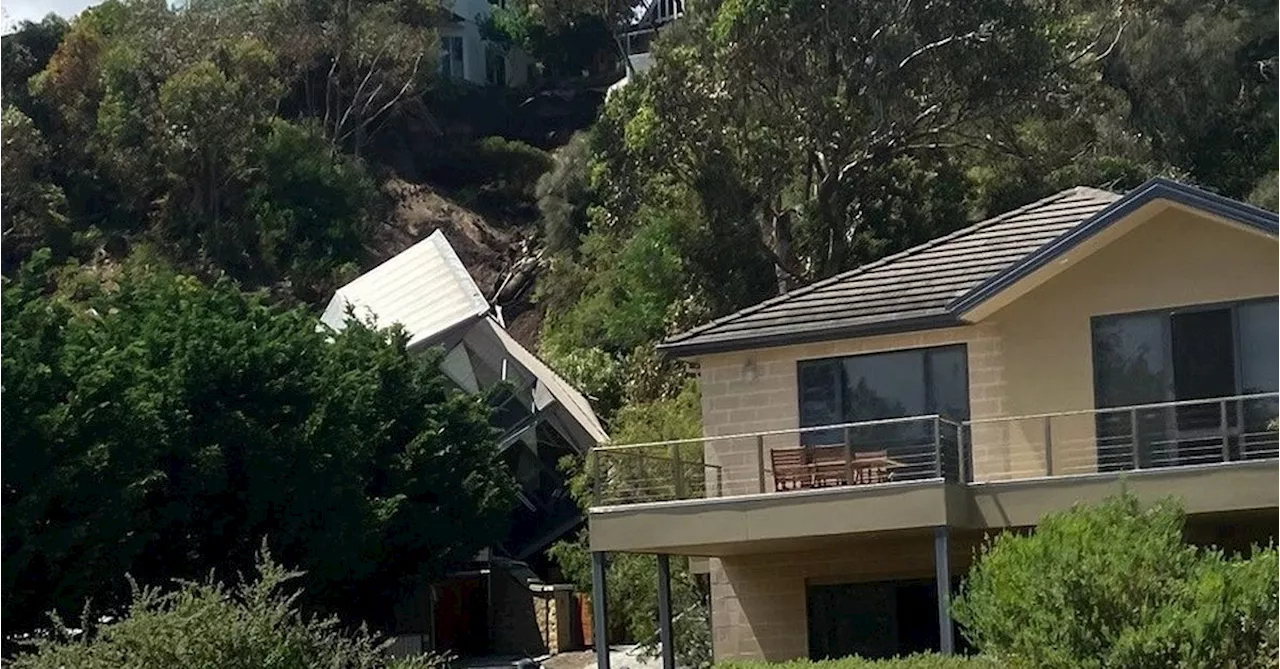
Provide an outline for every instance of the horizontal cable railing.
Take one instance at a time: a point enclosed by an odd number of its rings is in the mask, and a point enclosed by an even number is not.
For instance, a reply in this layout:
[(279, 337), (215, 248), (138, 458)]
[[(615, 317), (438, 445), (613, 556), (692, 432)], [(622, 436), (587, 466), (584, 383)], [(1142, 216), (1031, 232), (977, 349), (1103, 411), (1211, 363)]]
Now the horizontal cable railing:
[(599, 446), (590, 453), (595, 506), (746, 495), (936, 479), (958, 482), (980, 482), (1278, 458), (1277, 418), (1280, 393), (1262, 393), (1242, 396), (961, 421), (931, 415), (635, 444)]
[(966, 423), (973, 462), (973, 481), (989, 481), (1129, 470), (1277, 458), (1277, 421), (1280, 393), (1260, 393), (1247, 395), (974, 420)]
[(598, 447), (591, 452), (596, 505), (615, 505), (772, 492), (936, 478), (961, 479), (964, 465), (959, 455), (962, 424), (937, 416), (921, 416), (658, 442)]

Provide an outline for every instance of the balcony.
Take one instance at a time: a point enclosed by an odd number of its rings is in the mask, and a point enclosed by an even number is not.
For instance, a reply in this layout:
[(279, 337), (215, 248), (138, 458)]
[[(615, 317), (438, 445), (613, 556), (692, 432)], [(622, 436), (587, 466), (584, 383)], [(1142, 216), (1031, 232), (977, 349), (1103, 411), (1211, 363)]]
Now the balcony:
[[(677, 500), (726, 497), (833, 487), (932, 479), (961, 480), (965, 475), (958, 456), (964, 425), (938, 416), (925, 416), (662, 442), (597, 447), (592, 453), (597, 507)], [(841, 443), (831, 443), (833, 433), (847, 436)]]
[[(592, 511), (593, 548), (643, 550), (647, 542), (682, 547), (690, 554), (715, 554), (741, 542), (819, 534), (844, 534), (951, 525), (975, 528), (1034, 524), (1041, 513), (1112, 492), (1121, 481), (1144, 494), (1182, 496), (1191, 513), (1275, 507), (1275, 467), (1280, 441), (1276, 420), (1280, 394), (1265, 393), (1211, 399), (964, 421), (931, 415), (674, 441), (598, 447), (592, 454), (595, 502)], [(849, 514), (848, 500), (866, 500), (856, 514)], [(691, 516), (705, 512), (705, 522), (690, 524)]]

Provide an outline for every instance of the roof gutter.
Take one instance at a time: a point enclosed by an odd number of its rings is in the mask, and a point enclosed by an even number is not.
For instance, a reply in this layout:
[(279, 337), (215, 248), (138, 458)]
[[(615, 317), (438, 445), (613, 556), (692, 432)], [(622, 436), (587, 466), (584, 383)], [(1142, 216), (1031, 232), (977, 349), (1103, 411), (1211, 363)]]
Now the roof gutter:
[(656, 346), (657, 350), (675, 358), (685, 359), (699, 356), (813, 343), (877, 335), (896, 334), (960, 326), (966, 324), (953, 313), (940, 314), (840, 327), (781, 333), (773, 335), (753, 336), (718, 341), (682, 343), (678, 341), (666, 341)]

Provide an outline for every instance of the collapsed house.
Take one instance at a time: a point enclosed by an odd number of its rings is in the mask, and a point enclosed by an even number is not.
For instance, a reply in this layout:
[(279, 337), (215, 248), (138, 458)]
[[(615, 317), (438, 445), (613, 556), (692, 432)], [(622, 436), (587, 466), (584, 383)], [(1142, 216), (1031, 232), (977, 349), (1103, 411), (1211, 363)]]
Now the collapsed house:
[(445, 351), (440, 368), (462, 391), (490, 394), (494, 425), (501, 430), (500, 450), (519, 485), (518, 503), (513, 510), (508, 535), (429, 589), (429, 604), (401, 606), (397, 645), (403, 653), (429, 649), (450, 650), (461, 655), (536, 655), (582, 644), (568, 630), (577, 626), (578, 606), (566, 599), (565, 586), (546, 585), (536, 572), (546, 573), (545, 549), (583, 524), (583, 512), (569, 495), (568, 482), (559, 465), (563, 457), (582, 458), (590, 448), (608, 438), (588, 400), (518, 342), (505, 329), (499, 311), (488, 302), (440, 230), (436, 232), (337, 290), (320, 318), (324, 325), (341, 331), (350, 316), (383, 327), (398, 323), (406, 331), (410, 353), (438, 347)]

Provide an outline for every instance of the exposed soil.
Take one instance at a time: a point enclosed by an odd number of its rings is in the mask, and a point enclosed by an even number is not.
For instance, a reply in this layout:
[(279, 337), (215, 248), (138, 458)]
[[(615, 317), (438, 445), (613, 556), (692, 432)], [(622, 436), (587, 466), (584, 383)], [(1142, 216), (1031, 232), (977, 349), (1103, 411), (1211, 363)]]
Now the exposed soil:
[[(395, 203), (389, 221), (375, 234), (374, 245), (375, 256), (372, 266), (387, 260), (437, 230), (441, 230), (487, 299), (492, 303), (498, 288), (510, 269), (530, 245), (532, 233), (514, 226), (501, 225), (489, 221), (479, 214), (450, 200), (428, 185), (412, 183), (393, 177), (384, 184), (383, 189)], [(507, 329), (518, 342), (536, 353), (542, 313), (531, 301), (533, 283), (531, 278), (529, 284), (512, 299), (500, 305)]]

